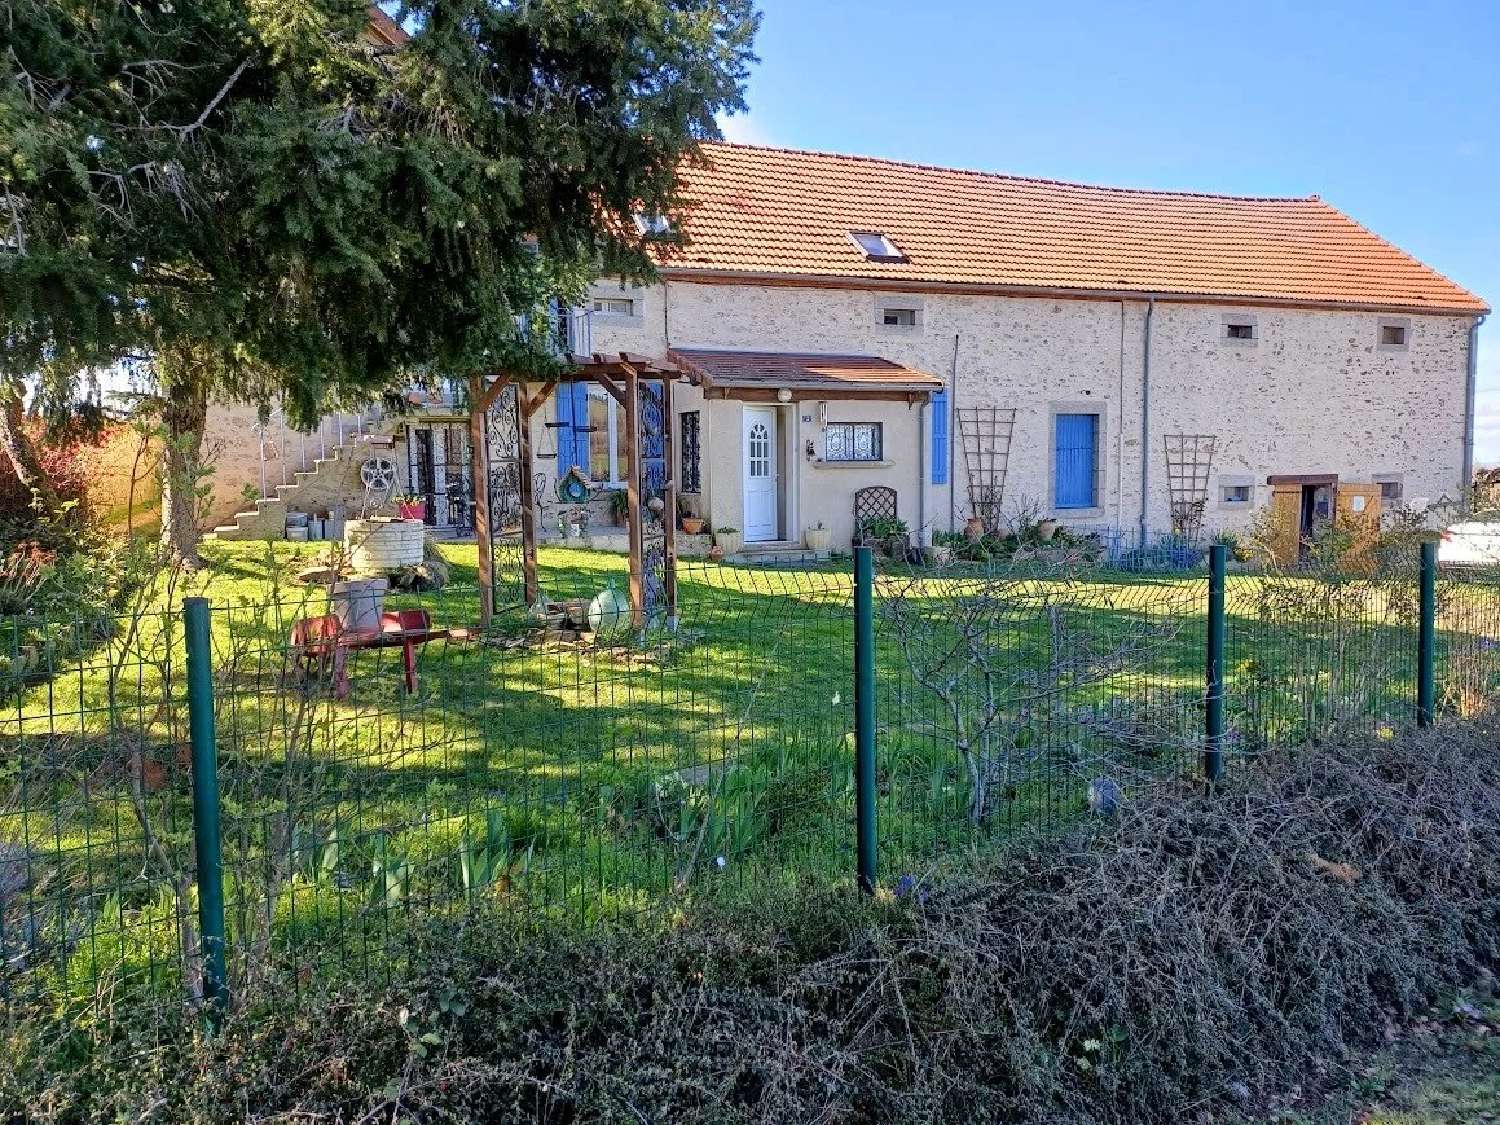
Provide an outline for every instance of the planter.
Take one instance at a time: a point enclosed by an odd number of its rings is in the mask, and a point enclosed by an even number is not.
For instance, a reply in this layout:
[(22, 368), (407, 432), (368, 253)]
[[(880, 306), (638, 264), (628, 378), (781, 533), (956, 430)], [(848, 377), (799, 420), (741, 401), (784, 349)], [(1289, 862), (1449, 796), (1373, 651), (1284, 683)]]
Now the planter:
[(360, 571), (383, 572), (421, 564), (424, 556), (425, 526), (420, 520), (394, 520), (385, 518), (346, 520), (343, 538), (353, 569)]
[(1037, 523), (1036, 529), (1039, 540), (1043, 542), (1050, 542), (1054, 537), (1059, 527), (1058, 521), (1050, 519), (1043, 519)]
[(953, 554), (951, 547), (934, 545), (923, 549), (924, 559), (929, 565), (941, 567), (949, 565), (952, 561)]
[(720, 531), (715, 533), (715, 544), (721, 548), (726, 556), (738, 553), (743, 548), (743, 535), (737, 531)]
[(383, 608), (383, 599), (389, 585), (386, 578), (350, 579), (335, 583), (330, 588), (330, 611), (340, 622), (345, 631), (380, 631)]
[(806, 528), (804, 534), (805, 543), (809, 550), (818, 551), (826, 551), (831, 548), (832, 540), (832, 534), (831, 529), (819, 526)]
[(707, 558), (713, 562), (721, 562), (725, 556), (725, 551), (720, 545), (712, 545), (707, 552)]
[(399, 517), (404, 520), (413, 520), (424, 521), (426, 516), (426, 504), (425, 499), (413, 502), (399, 502), (397, 508)]
[(881, 547), (888, 556), (894, 560), (905, 561), (907, 557), (909, 548), (909, 534), (891, 535), (881, 541)]
[(702, 533), (705, 525), (705, 519), (694, 517), (683, 517), (681, 520), (681, 528), (684, 533), (688, 535), (697, 535)]
[(971, 516), (966, 521), (963, 534), (966, 540), (971, 543), (977, 543), (984, 537), (985, 531), (983, 520), (977, 516)]

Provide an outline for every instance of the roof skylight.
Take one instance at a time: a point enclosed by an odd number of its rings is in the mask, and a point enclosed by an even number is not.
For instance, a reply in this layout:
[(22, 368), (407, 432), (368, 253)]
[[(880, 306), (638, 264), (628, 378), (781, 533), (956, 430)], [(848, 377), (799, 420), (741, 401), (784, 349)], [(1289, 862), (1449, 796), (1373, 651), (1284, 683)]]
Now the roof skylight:
[(908, 260), (905, 254), (883, 233), (872, 231), (850, 231), (849, 236), (871, 261), (894, 262), (904, 262)]

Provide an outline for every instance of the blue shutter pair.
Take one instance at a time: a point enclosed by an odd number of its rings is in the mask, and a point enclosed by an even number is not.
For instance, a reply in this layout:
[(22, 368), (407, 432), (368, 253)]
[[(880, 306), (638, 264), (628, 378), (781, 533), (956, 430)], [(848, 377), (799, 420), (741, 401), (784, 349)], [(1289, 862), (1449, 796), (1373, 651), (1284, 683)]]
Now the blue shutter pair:
[(1059, 509), (1089, 508), (1096, 506), (1097, 414), (1057, 414), (1055, 418), (1054, 453), (1054, 506)]
[(588, 427), (587, 383), (576, 382), (559, 384), (555, 393), (558, 457), (557, 476), (560, 481), (574, 465), (578, 467), (588, 477), (590, 444), (588, 432), (578, 432), (578, 427)]
[(948, 480), (949, 448), (949, 397), (947, 387), (933, 395), (931, 400), (932, 440), (931, 483), (935, 485), (947, 484)]

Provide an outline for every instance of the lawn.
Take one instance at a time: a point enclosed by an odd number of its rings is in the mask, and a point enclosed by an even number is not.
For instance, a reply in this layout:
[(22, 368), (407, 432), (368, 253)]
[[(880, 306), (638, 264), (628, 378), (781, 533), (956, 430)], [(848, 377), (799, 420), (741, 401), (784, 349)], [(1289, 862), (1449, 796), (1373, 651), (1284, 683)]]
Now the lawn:
[[(21, 887), (0, 910), (0, 944), (29, 980), (77, 994), (119, 977), (171, 984), (180, 979), (178, 948), (193, 945), (192, 847), (181, 636), (174, 607), (190, 593), (211, 599), (230, 938), (239, 981), (288, 965), (298, 974), (386, 975), (400, 966), (403, 921), (487, 903), (569, 925), (661, 913), (695, 894), (732, 894), (772, 879), (850, 880), (853, 864), (853, 627), (849, 568), (762, 569), (683, 564), (680, 630), (593, 644), (542, 641), (518, 608), (475, 639), (431, 643), (420, 652), (418, 693), (405, 695), (397, 650), (362, 652), (351, 662), (349, 696), (336, 699), (321, 675), (306, 676), (286, 642), (295, 620), (325, 612), (323, 590), (294, 580), (317, 546), (212, 543), (205, 573), (148, 591), (109, 641), (18, 697), (1, 727), (11, 799), (0, 810), (0, 872)], [(982, 583), (971, 577), (884, 576), (877, 591), (880, 859), (887, 877), (920, 872), (936, 855), (1078, 816), (1096, 777), (1130, 789), (1195, 770), (1202, 724), (1206, 584), (1203, 576), (1035, 573)], [(1231, 762), (1356, 721), (1378, 729), (1410, 719), (1415, 671), (1414, 617), (1405, 585), (1245, 577), (1230, 579), (1227, 684)], [(1445, 584), (1441, 657), (1454, 707), (1493, 686), (1496, 604), (1487, 585)], [(626, 581), (623, 557), (549, 548), (541, 552), (542, 589), (551, 598), (586, 596)], [(475, 548), (448, 545), (454, 582), (441, 592), (392, 595), (388, 608), (422, 605), (443, 626), (475, 624)], [(972, 823), (976, 780), (955, 748), (958, 722), (987, 754), (983, 824)], [(985, 659), (951, 661), (965, 637), (964, 616), (980, 597), (994, 599), (978, 636)]]

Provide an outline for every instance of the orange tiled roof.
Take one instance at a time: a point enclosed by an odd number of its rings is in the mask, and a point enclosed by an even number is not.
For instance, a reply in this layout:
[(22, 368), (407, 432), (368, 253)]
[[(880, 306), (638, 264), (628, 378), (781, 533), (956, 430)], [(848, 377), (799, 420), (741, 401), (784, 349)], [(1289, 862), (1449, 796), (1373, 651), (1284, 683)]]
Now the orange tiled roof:
[[(671, 277), (722, 271), (788, 278), (999, 287), (1007, 290), (1189, 295), (1212, 298), (1470, 312), (1487, 312), (1485, 302), (1382, 239), (1318, 198), (1257, 198), (1100, 187), (859, 157), (726, 143), (703, 145), (704, 163), (683, 170), (685, 194), (695, 205), (684, 222), (685, 246), (663, 254), (662, 267)], [(849, 231), (882, 231), (907, 256), (906, 262), (870, 261), (850, 240)]]
[(698, 381), (710, 388), (834, 390), (843, 389), (913, 394), (925, 394), (943, 387), (942, 379), (880, 357), (865, 355), (747, 351), (720, 349), (674, 348), (669, 351), (668, 359), (680, 364)]

